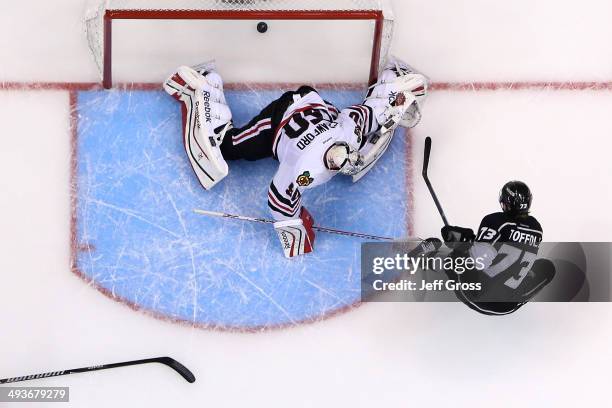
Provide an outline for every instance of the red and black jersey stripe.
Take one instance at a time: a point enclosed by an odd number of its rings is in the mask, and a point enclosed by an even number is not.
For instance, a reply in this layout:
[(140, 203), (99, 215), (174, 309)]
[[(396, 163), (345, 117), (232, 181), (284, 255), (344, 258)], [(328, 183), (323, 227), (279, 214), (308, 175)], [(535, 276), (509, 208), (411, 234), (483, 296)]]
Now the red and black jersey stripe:
[[(372, 108), (366, 105), (354, 105), (347, 108), (351, 113), (349, 116), (354, 121), (356, 125), (362, 127), (363, 135), (367, 135), (377, 130), (377, 124), (375, 121), (373, 112)], [(360, 149), (365, 143), (365, 138), (361, 138), (361, 144)]]
[(286, 217), (292, 218), (296, 217), (301, 206), (301, 195), (297, 189), (292, 197), (288, 198), (280, 193), (272, 181), (269, 188), (268, 197), (268, 206), (274, 211)]
[(338, 116), (340, 112), (333, 104), (327, 101), (324, 101), (327, 107), (327, 109), (331, 116), (332, 121), (333, 120), (337, 119)]

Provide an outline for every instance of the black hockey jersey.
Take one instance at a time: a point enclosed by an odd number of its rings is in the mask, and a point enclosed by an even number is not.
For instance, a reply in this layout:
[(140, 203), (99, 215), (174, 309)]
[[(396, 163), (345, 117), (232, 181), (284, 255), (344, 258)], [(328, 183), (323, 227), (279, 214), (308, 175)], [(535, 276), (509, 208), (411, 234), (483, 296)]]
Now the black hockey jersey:
[(543, 235), (543, 231), (541, 225), (534, 217), (529, 215), (521, 216), (513, 216), (503, 212), (497, 212), (484, 217), (477, 232), (477, 237), (476, 241), (493, 243), (502, 242), (513, 243), (513, 246), (536, 252)]
[(476, 282), (482, 285), (479, 291), (456, 291), (457, 297), (471, 308), (481, 313), (491, 315), (502, 315), (514, 312), (539, 292), (554, 276), (537, 267), (538, 250), (543, 236), (542, 227), (534, 217), (528, 215), (514, 216), (499, 211), (484, 217), (476, 234), (476, 238), (469, 250), (469, 255), (474, 259), (483, 260), (484, 268), (471, 270), (457, 277), (461, 282)]
[(484, 217), (478, 230), (475, 243), (471, 251), (472, 256), (477, 256), (489, 253), (489, 258), (484, 273), (491, 279), (513, 290), (518, 289), (537, 258), (538, 251), (543, 235), (542, 227), (534, 217), (528, 215), (520, 216), (514, 216), (501, 212), (497, 212)]

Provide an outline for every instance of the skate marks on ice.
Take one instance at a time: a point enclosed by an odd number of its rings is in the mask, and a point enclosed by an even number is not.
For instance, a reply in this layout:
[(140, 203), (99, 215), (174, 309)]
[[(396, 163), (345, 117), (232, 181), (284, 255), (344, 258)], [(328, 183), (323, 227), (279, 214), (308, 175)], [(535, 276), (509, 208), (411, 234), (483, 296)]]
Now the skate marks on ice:
[[(196, 326), (232, 330), (258, 330), (318, 320), (358, 304), (360, 295), (360, 239), (318, 233), (315, 253), (296, 260), (285, 260), (273, 229), (263, 225), (197, 216), (192, 211), (193, 207), (268, 218), (267, 189), (277, 164), (271, 159), (254, 162), (230, 162), (230, 175), (210, 192), (199, 186), (184, 154), (179, 106), (162, 91), (80, 91), (77, 96), (78, 126), (76, 149), (76, 170), (75, 247), (82, 248), (76, 255), (74, 270), (105, 294), (155, 316)], [(353, 186), (348, 178), (338, 177), (326, 185), (305, 194), (304, 202), (320, 225), (389, 236), (406, 236), (409, 203), (407, 150), (409, 140), (402, 136), (395, 139), (387, 154), (369, 176)], [(228, 91), (227, 96), (237, 124), (243, 124), (260, 109), (281, 93), (277, 90), (246, 89)], [(358, 102), (363, 98), (360, 92), (328, 89), (320, 92), (339, 107)]]

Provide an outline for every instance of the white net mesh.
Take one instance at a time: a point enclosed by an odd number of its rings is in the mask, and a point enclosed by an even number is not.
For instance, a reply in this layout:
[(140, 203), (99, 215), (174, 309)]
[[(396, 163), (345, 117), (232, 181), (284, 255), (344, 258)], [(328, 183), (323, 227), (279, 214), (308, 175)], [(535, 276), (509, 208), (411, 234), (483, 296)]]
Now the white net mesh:
[(385, 5), (385, 1), (381, 0), (178, 0), (107, 0), (102, 3), (102, 8), (116, 10), (138, 10), (142, 9), (151, 10), (381, 10)]
[[(393, 17), (390, 5), (387, 0), (178, 0), (106, 0), (101, 3), (97, 3), (88, 9), (85, 20), (86, 31), (88, 43), (101, 76), (104, 76), (105, 69), (104, 52), (109, 45), (104, 42), (104, 17), (107, 11), (120, 11), (124, 10), (137, 11), (158, 11), (157, 20), (162, 16), (164, 11), (234, 11), (238, 12), (247, 11), (263, 11), (267, 12), (282, 11), (300, 12), (319, 11), (323, 12), (352, 11), (382, 11), (384, 18), (381, 37), (372, 39), (378, 43), (380, 54), (378, 61), (374, 61), (380, 69), (385, 60), (390, 48), (393, 31)], [(202, 14), (201, 19), (206, 21), (206, 16)], [(309, 33), (304, 33), (306, 39)]]

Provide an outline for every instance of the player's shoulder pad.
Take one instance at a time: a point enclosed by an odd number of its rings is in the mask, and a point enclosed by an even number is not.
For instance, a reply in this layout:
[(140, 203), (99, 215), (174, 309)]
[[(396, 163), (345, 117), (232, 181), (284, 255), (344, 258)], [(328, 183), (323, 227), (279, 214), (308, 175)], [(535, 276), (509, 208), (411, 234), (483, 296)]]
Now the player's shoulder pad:
[(502, 225), (508, 222), (508, 218), (506, 214), (502, 212), (498, 212), (487, 215), (483, 218), (481, 222), (481, 227), (483, 226), (494, 229), (498, 230)]
[(528, 228), (542, 232), (543, 230), (541, 225), (538, 220), (534, 217), (530, 215), (525, 217), (518, 220), (519, 223), (522, 224), (526, 225)]

